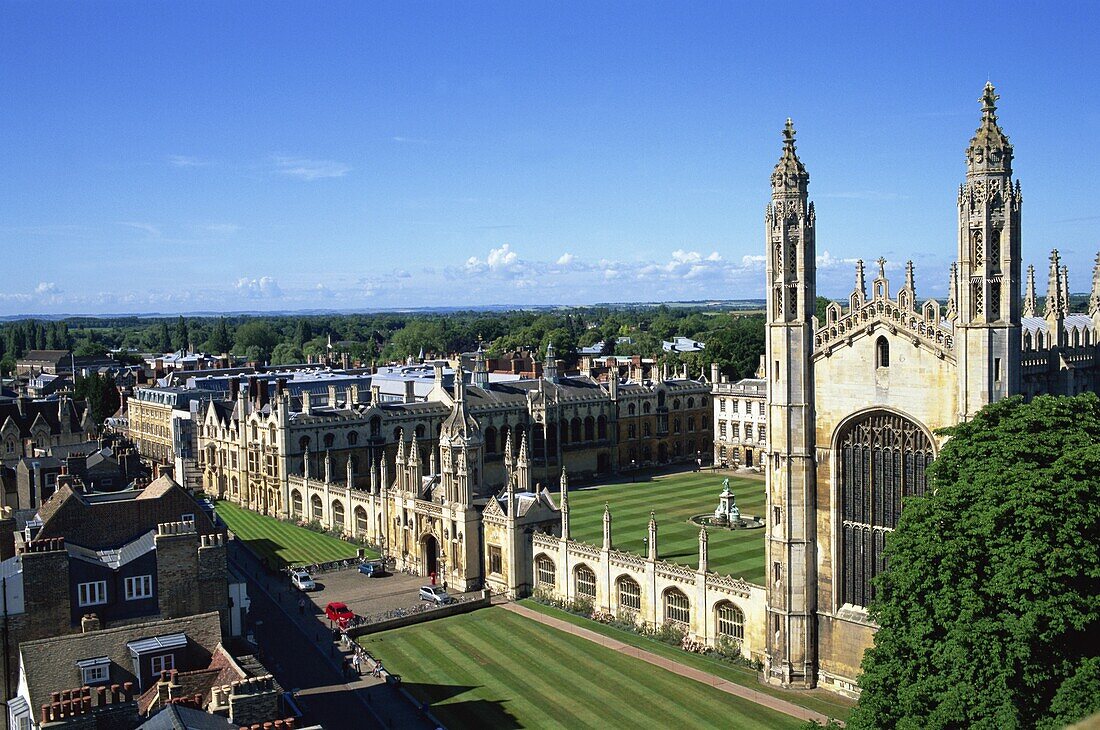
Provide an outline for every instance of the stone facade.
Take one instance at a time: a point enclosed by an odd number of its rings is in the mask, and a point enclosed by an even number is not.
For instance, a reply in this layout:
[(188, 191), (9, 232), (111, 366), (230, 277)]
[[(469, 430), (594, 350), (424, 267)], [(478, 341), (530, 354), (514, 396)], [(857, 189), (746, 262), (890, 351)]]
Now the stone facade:
[[(489, 487), (502, 488), (508, 475), (503, 461), (506, 444), (517, 450), (523, 436), (527, 437), (533, 480), (551, 482), (563, 466), (576, 476), (610, 474), (622, 470), (710, 458), (712, 437), (710, 393), (705, 381), (668, 377), (661, 371), (648, 381), (610, 379), (604, 383), (587, 376), (559, 377), (554, 362), (541, 378), (497, 383), (489, 381), (487, 362), (481, 353), (466, 385), (467, 407), (484, 437), (483, 468), (479, 476)], [(353, 386), (341, 401), (335, 388), (322, 403), (304, 393), (300, 410), (293, 410), (291, 398), (278, 383), (270, 399), (265, 387), (239, 394), (233, 401), (206, 403), (198, 429), (198, 444), (204, 489), (259, 512), (284, 516), (291, 514), (289, 478), (294, 475), (317, 479), (329, 463), (328, 481), (345, 483), (350, 464), (353, 488), (366, 489), (384, 461), (388, 475), (395, 475), (397, 455), (415, 435), (425, 469), (441, 462), (440, 432), (454, 405), (453, 383), (446, 384), (442, 362), (435, 366), (435, 381), (425, 401), (396, 403), (381, 400), (379, 393), (366, 394)]]
[(755, 378), (746, 378), (732, 383), (719, 375), (717, 365), (712, 366), (712, 387), (714, 438), (713, 464), (725, 468), (748, 467), (761, 467), (761, 458), (766, 452), (767, 386), (762, 363), (760, 371)]
[(699, 533), (699, 569), (694, 569), (661, 560), (659, 556), (659, 533), (656, 521), (651, 517), (647, 540), (648, 555), (642, 556), (614, 549), (611, 512), (605, 509), (603, 542), (600, 547), (570, 539), (567, 487), (563, 480), (561, 495), (561, 536), (537, 531), (531, 537), (529, 569), (535, 591), (566, 601), (591, 603), (595, 612), (626, 618), (651, 628), (672, 624), (685, 632), (687, 639), (713, 648), (722, 637), (737, 642), (745, 659), (763, 660), (765, 648), (765, 587), (708, 571), (708, 537), (704, 527)]
[(971, 418), (982, 406), (1011, 395), (1068, 394), (1097, 389), (1100, 378), (1097, 344), (1100, 319), (1100, 263), (1096, 269), (1088, 314), (1069, 314), (1067, 274), (1055, 251), (1051, 258), (1046, 312), (1037, 318), (1033, 269), (1028, 272), (1026, 296), (1021, 297), (1021, 186), (1012, 179), (1012, 148), (997, 122), (994, 88), (988, 84), (982, 97), (982, 121), (967, 150), (967, 174), (958, 196), (958, 261), (952, 266), (948, 301), (917, 303), (913, 263), (906, 264), (903, 284), (894, 292), (880, 258), (868, 294), (863, 261), (857, 262), (854, 288), (846, 303), (830, 303), (823, 323), (815, 318), (815, 210), (807, 195), (808, 175), (795, 152), (793, 126), (788, 122), (783, 154), (772, 176), (772, 200), (766, 214), (767, 290), (767, 451), (765, 458), (768, 497), (766, 679), (777, 684), (857, 692), (860, 663), (876, 629), (865, 610), (873, 594), (872, 578), (885, 568), (882, 555), (886, 535), (895, 527), (905, 497), (925, 493), (925, 469), (943, 444), (937, 430)]

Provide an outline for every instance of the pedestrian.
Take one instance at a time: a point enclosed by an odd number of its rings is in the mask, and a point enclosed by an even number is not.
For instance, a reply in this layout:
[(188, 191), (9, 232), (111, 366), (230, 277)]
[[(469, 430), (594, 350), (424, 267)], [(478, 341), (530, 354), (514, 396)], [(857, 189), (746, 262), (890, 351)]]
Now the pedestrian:
[(374, 668), (372, 672), (372, 676), (379, 678), (384, 670), (381, 660), (376, 660)]
[(352, 658), (352, 665), (354, 669), (355, 676), (361, 676), (361, 660), (360, 656), (357, 651)]
[(300, 598), (298, 603), (299, 613), (300, 615), (304, 615), (305, 607), (305, 603), (304, 598)]

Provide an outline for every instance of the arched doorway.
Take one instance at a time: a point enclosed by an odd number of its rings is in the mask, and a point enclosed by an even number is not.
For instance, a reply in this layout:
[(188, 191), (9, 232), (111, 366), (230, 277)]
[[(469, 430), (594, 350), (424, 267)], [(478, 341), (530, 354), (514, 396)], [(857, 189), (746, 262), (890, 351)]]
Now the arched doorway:
[(425, 569), (424, 573), (427, 577), (433, 574), (438, 574), (438, 568), (439, 546), (437, 539), (431, 534), (427, 534), (422, 541), (422, 547), (421, 564)]

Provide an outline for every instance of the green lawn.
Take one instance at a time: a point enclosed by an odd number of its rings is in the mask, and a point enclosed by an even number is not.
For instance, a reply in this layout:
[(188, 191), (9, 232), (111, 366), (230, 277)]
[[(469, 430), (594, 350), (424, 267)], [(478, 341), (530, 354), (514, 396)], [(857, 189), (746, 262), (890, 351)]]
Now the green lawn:
[(359, 641), (391, 671), (400, 675), (404, 686), (420, 700), (430, 702), (438, 719), (449, 728), (669, 728), (799, 729), (804, 722), (638, 660), (495, 607), (364, 637)]
[(702, 655), (688, 653), (654, 639), (612, 627), (524, 598), (519, 603), (530, 609), (573, 624), (680, 663), (709, 673), (729, 681), (790, 702), (845, 722), (855, 703), (851, 700), (823, 689), (807, 691), (801, 690), (786, 690), (761, 683), (758, 672), (747, 666), (733, 664)]
[[(715, 511), (724, 474), (703, 471), (643, 478), (633, 483), (619, 483), (570, 491), (570, 525), (573, 539), (602, 545), (602, 521), (605, 502), (610, 504), (612, 516), (612, 536), (615, 548), (643, 554), (650, 511), (655, 511), (658, 527), (659, 556), (672, 562), (698, 567), (698, 526), (689, 521), (692, 516)], [(709, 564), (710, 570), (761, 585), (764, 580), (764, 550), (765, 528), (737, 531), (713, 528), (708, 530)], [(763, 479), (729, 476), (739, 509), (746, 515), (764, 516), (765, 511), (765, 488)]]
[[(267, 559), (270, 566), (280, 568), (290, 565), (317, 563), (353, 557), (357, 554), (357, 546), (342, 540), (318, 533), (269, 517), (261, 515), (227, 501), (218, 501), (216, 505), (217, 514), (237, 537), (246, 543), (259, 557)], [(368, 550), (372, 558), (378, 556)]]

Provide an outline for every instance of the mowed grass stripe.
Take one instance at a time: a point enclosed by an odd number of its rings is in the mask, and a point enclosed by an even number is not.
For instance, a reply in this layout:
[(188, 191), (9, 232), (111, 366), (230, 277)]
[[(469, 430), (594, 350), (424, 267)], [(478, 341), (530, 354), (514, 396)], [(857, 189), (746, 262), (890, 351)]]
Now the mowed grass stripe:
[(222, 501), (217, 503), (217, 513), (233, 532), (255, 552), (268, 560), (272, 567), (332, 561), (356, 556), (357, 546), (341, 540), (255, 513), (231, 503)]
[(451, 728), (482, 728), (487, 726), (628, 728), (646, 726), (684, 728), (737, 727), (751, 730), (767, 728), (800, 728), (799, 721), (579, 638), (495, 608), (364, 637), (361, 641), (425, 701), (436, 700), (432, 710)]
[[(638, 727), (655, 723), (659, 727), (674, 727), (693, 719), (682, 710), (685, 704), (693, 707), (693, 713), (707, 710), (706, 706), (693, 705), (691, 695), (698, 693), (700, 703), (706, 700), (698, 691), (703, 687), (693, 682), (686, 689), (680, 685), (681, 679), (666, 670), (653, 667), (644, 688), (636, 683), (630, 670), (632, 662), (624, 662), (622, 655), (613, 654), (614, 662), (600, 661), (590, 653), (595, 645), (581, 638), (563, 633), (562, 642), (572, 645), (571, 655), (573, 666), (569, 678), (574, 689), (582, 693), (587, 692), (593, 695), (588, 707), (589, 717), (600, 717), (597, 726), (607, 726), (611, 707), (619, 711), (614, 713), (620, 720), (610, 724), (615, 727)], [(521, 619), (509, 627), (513, 634), (527, 634), (533, 645), (539, 642), (541, 625)], [(654, 703), (654, 690), (658, 697), (676, 697), (677, 703)], [(592, 677), (599, 677), (599, 681), (593, 682)]]
[[(698, 527), (689, 521), (692, 516), (713, 512), (724, 476), (713, 473), (689, 473), (658, 477), (650, 481), (614, 484), (576, 490), (570, 493), (572, 537), (598, 545), (602, 543), (603, 506), (605, 502), (611, 506), (613, 543), (616, 548), (641, 554), (646, 550), (643, 539), (646, 535), (650, 512), (654, 511), (658, 524), (658, 552), (663, 559), (691, 567), (698, 567)], [(708, 530), (710, 570), (760, 584), (764, 579), (764, 529), (729, 531), (714, 528)], [(762, 516), (766, 506), (763, 480), (730, 476), (730, 483), (743, 514)]]

